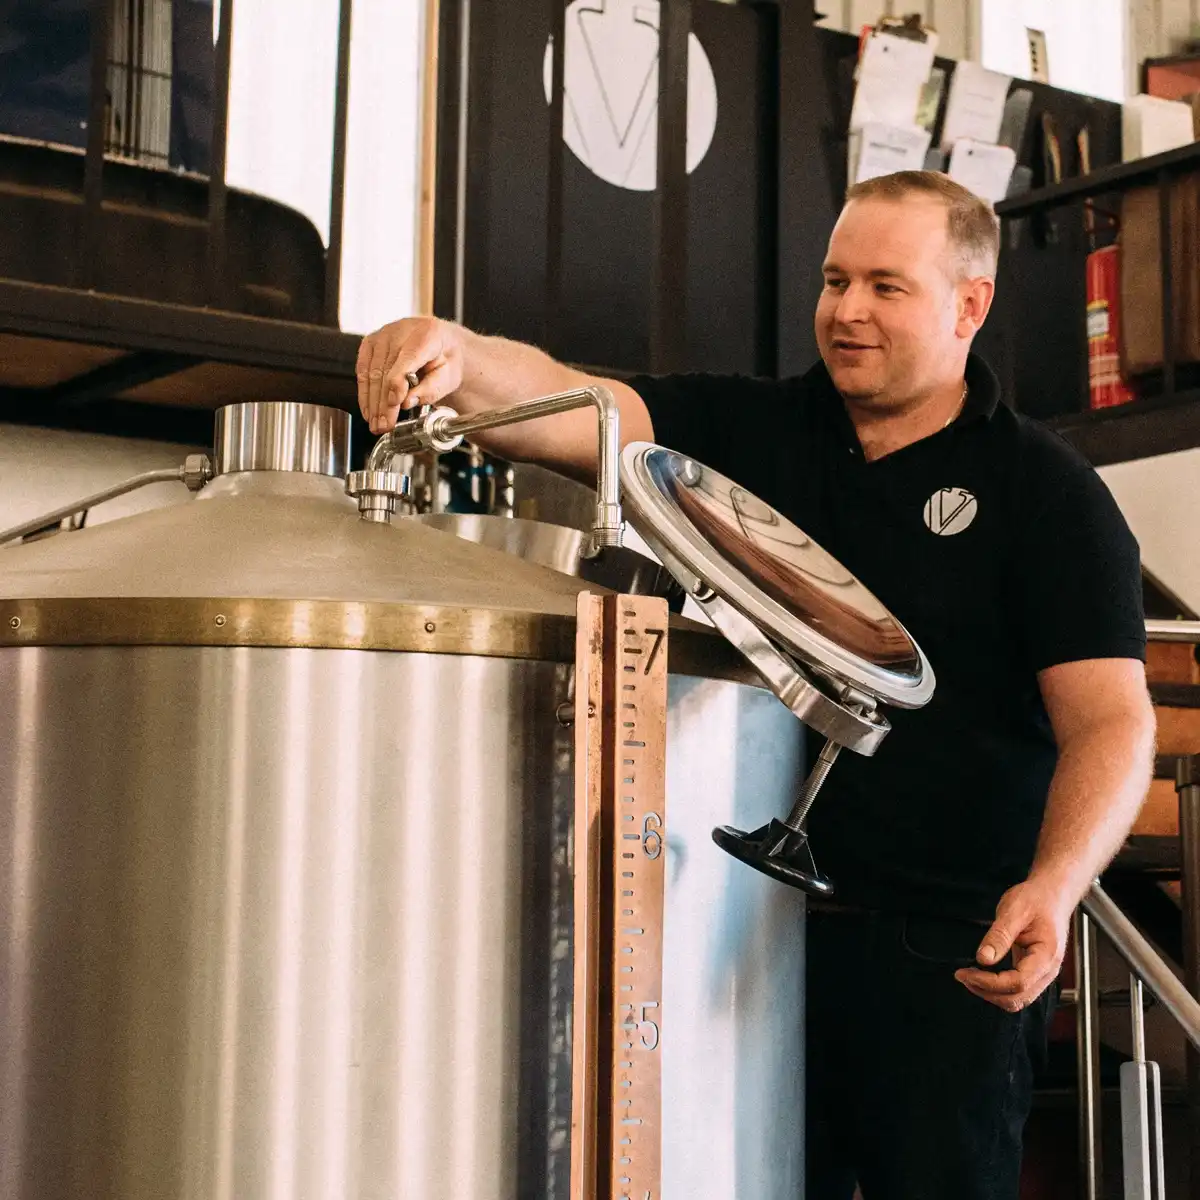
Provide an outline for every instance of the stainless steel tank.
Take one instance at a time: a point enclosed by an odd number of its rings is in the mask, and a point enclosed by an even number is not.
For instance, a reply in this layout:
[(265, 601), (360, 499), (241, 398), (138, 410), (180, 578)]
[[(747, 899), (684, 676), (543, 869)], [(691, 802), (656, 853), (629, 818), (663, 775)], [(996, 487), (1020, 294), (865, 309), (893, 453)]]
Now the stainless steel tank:
[[(555, 718), (570, 685), (578, 580), (409, 521), (365, 523), (343, 491), (349, 421), (302, 404), (225, 409), (213, 481), (190, 503), (0, 551), (0, 1197), (6, 1200), (566, 1200), (570, 1107), (572, 735)], [(802, 1194), (803, 901), (713, 847), (714, 824), (760, 825), (794, 799), (802, 727), (714, 633), (676, 620), (670, 648), (664, 1075), (665, 1200), (793, 1200)]]

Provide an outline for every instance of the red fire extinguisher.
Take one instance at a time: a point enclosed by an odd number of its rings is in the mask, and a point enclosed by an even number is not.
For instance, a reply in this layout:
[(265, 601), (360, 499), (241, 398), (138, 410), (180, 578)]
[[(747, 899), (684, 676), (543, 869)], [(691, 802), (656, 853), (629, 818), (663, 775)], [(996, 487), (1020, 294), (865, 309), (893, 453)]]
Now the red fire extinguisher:
[(1090, 408), (1099, 409), (1127, 403), (1137, 398), (1122, 376), (1120, 360), (1120, 254), (1119, 243), (1092, 251), (1087, 260), (1087, 333), (1088, 339)]

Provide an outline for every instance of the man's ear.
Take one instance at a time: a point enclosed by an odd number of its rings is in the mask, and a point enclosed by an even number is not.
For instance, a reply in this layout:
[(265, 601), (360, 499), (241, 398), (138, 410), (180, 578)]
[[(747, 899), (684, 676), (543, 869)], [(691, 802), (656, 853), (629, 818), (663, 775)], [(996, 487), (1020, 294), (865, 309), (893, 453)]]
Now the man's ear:
[(959, 338), (972, 339), (982, 327), (990, 311), (995, 293), (995, 278), (984, 275), (963, 280), (958, 286), (958, 319), (956, 329)]

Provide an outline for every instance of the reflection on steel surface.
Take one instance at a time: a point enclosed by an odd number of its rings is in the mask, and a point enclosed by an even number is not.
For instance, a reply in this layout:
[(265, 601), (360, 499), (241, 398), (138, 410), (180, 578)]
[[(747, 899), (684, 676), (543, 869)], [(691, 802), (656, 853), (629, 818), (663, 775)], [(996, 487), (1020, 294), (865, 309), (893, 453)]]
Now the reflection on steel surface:
[(875, 596), (805, 533), (751, 493), (705, 467), (694, 484), (680, 477), (678, 471), (664, 477), (671, 496), (701, 534), (753, 583), (791, 613), (839, 645), (874, 664), (905, 672), (916, 672), (920, 665), (913, 640)]
[[(124, 1200), (359, 1197), (500, 1200), (553, 1195), (549, 1179), (562, 1180), (562, 1111), (570, 974), (560, 971), (571, 896), (563, 877), (569, 845), (557, 706), (566, 698), (567, 666), (465, 656), (344, 651), (158, 647), (0, 648), (0, 1194), (7, 1200)], [(713, 1200), (794, 1200), (802, 1182), (803, 922), (801, 900), (713, 849), (707, 831), (718, 821), (754, 825), (787, 806), (800, 765), (800, 724), (761, 689), (672, 676), (669, 689), (667, 895), (663, 1002), (671, 1013), (671, 1038), (663, 1040), (664, 1196)], [(396, 717), (405, 697), (424, 699)]]
[(344, 478), (348, 468), (351, 432), (351, 414), (331, 407), (299, 402), (265, 401), (227, 405), (216, 411), (214, 445), (215, 468), (218, 475), (251, 471), (295, 471)]

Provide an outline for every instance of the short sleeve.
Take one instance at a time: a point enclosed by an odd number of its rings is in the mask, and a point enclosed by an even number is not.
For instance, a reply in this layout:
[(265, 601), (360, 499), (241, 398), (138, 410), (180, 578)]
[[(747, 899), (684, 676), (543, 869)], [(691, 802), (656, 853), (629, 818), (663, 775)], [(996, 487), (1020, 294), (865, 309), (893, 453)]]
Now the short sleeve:
[(762, 449), (761, 432), (779, 410), (785, 385), (775, 381), (739, 376), (685, 374), (664, 376), (638, 375), (623, 381), (641, 396), (649, 411), (656, 443), (698, 460), (717, 471), (750, 486), (761, 471)]
[(1063, 663), (1101, 658), (1146, 659), (1146, 639), (1139, 546), (1107, 485), (1087, 463), (1065, 447), (1044, 469), (1023, 472), (1028, 495), (1014, 552), (1018, 603), (1030, 667), (1036, 672)]

